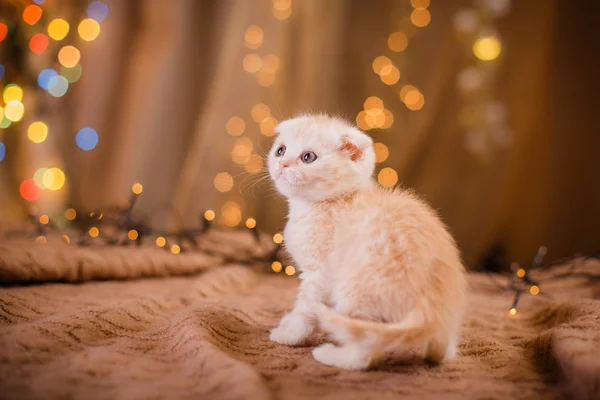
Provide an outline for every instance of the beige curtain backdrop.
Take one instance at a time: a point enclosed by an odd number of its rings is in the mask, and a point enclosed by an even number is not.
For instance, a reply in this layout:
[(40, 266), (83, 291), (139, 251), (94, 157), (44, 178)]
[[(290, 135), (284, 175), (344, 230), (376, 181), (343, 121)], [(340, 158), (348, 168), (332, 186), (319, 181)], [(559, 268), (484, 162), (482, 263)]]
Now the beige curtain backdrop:
[[(483, 164), (464, 148), (464, 132), (456, 122), (460, 105), (456, 88), (456, 75), (465, 65), (462, 45), (457, 39), (451, 22), (454, 11), (472, 2), (431, 0), (432, 23), (415, 34), (401, 60), (401, 82), (413, 83), (425, 94), (425, 108), (416, 112), (409, 111), (398, 98), (399, 85), (385, 86), (371, 68), (374, 57), (386, 54), (386, 38), (411, 11), (410, 0), (293, 0), (291, 17), (282, 21), (273, 17), (271, 0), (137, 0), (106, 0), (110, 11), (97, 41), (82, 47), (83, 76), (62, 109), (55, 133), (62, 138), (57, 143), (68, 176), (70, 196), (63, 200), (87, 209), (126, 200), (133, 181), (145, 184), (138, 209), (151, 212), (169, 201), (192, 223), (207, 207), (219, 211), (226, 200), (240, 203), (243, 217), (254, 216), (263, 230), (276, 233), (284, 223), (285, 202), (274, 194), (267, 181), (252, 185), (258, 179), (230, 160), (234, 139), (224, 128), (229, 117), (238, 116), (247, 122), (244, 136), (252, 140), (256, 152), (265, 154), (272, 140), (262, 135), (249, 113), (254, 104), (266, 103), (277, 120), (305, 111), (323, 111), (355, 118), (367, 96), (378, 95), (395, 115), (393, 128), (372, 134), (390, 148), (390, 158), (381, 165), (396, 168), (402, 186), (416, 188), (439, 211), (456, 236), (468, 262), (472, 262), (492, 244), (504, 243), (512, 259), (529, 260), (540, 244), (548, 244), (550, 258), (597, 251), (600, 216), (597, 156), (600, 139), (592, 86), (597, 83), (598, 53), (593, 51), (598, 6), (592, 1), (574, 3), (554, 0), (514, 1), (511, 13), (497, 23), (504, 45), (495, 95), (506, 103), (514, 140), (508, 150), (497, 150), (490, 164)], [(25, 207), (18, 199), (18, 184), (27, 169), (18, 163), (0, 172), (2, 212), (5, 218), (24, 215)], [(260, 87), (255, 76), (244, 71), (241, 60), (249, 53), (277, 55), (282, 63), (273, 87)], [(99, 146), (91, 152), (78, 151), (72, 138), (77, 126), (94, 126), (100, 134)], [(244, 46), (244, 32), (249, 25), (259, 25), (264, 31), (263, 45), (255, 51)], [(214, 189), (213, 179), (221, 171), (234, 176), (234, 189), (223, 194)], [(169, 223), (161, 214), (156, 223)]]

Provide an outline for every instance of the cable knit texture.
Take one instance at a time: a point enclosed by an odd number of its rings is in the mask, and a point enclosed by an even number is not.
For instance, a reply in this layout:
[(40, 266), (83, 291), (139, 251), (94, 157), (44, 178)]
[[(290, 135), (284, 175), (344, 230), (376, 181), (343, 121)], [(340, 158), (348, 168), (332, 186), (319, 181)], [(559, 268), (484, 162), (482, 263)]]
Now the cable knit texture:
[[(311, 347), (286, 347), (268, 341), (269, 332), (293, 303), (297, 282), (296, 278), (262, 273), (261, 267), (249, 267), (230, 262), (232, 257), (260, 251), (246, 235), (216, 233), (204, 243), (231, 257), (185, 253), (175, 256), (156, 248), (67, 247), (51, 241), (45, 245), (18, 242), (0, 243), (0, 340), (0, 399), (280, 399), (330, 399), (455, 398), (518, 399), (571, 397), (581, 399), (600, 399), (600, 284), (585, 284), (578, 278), (561, 279), (542, 286), (553, 298), (527, 295), (521, 300), (517, 316), (508, 316), (512, 294), (500, 292), (487, 276), (471, 273), (469, 309), (456, 359), (440, 366), (428, 365), (410, 354), (394, 354), (367, 372), (344, 371), (317, 363), (311, 356)], [(590, 261), (583, 267), (597, 271), (600, 264)], [(323, 342), (323, 337), (316, 335), (311, 346)]]

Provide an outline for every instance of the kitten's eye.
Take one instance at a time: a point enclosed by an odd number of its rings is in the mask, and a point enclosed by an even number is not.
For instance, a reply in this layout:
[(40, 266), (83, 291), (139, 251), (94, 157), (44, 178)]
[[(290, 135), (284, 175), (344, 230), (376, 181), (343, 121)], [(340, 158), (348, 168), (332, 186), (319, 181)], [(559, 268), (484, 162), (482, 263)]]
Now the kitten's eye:
[(279, 157), (283, 156), (285, 153), (286, 148), (285, 145), (280, 145), (282, 146), (279, 146), (275, 153), (276, 156)]
[(308, 164), (314, 162), (317, 158), (317, 156), (314, 152), (310, 151), (306, 151), (301, 157), (301, 158), (303, 162)]

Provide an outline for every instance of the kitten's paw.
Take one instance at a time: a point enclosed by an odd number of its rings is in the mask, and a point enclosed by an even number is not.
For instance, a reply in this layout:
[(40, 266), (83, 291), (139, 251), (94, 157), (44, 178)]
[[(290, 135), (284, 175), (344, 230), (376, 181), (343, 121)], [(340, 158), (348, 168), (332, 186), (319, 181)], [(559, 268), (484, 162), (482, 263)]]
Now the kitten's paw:
[(324, 344), (312, 350), (313, 357), (320, 363), (331, 366), (349, 370), (362, 370), (368, 368), (372, 358), (360, 349), (356, 348), (352, 348), (338, 347), (332, 344)]
[(272, 330), (269, 337), (271, 341), (284, 345), (293, 346), (304, 344), (313, 330), (313, 327), (305, 319), (302, 315), (295, 315), (291, 314), (284, 317), (278, 327)]

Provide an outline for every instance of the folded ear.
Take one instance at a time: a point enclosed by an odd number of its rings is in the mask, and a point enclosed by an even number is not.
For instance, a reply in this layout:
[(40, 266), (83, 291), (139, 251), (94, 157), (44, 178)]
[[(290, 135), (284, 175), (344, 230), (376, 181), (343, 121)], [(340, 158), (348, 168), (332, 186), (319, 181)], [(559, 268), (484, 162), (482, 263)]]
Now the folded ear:
[(351, 160), (356, 161), (360, 159), (363, 155), (366, 149), (372, 146), (373, 143), (371, 138), (367, 135), (359, 131), (353, 131), (343, 134), (342, 139), (340, 150), (349, 154)]

